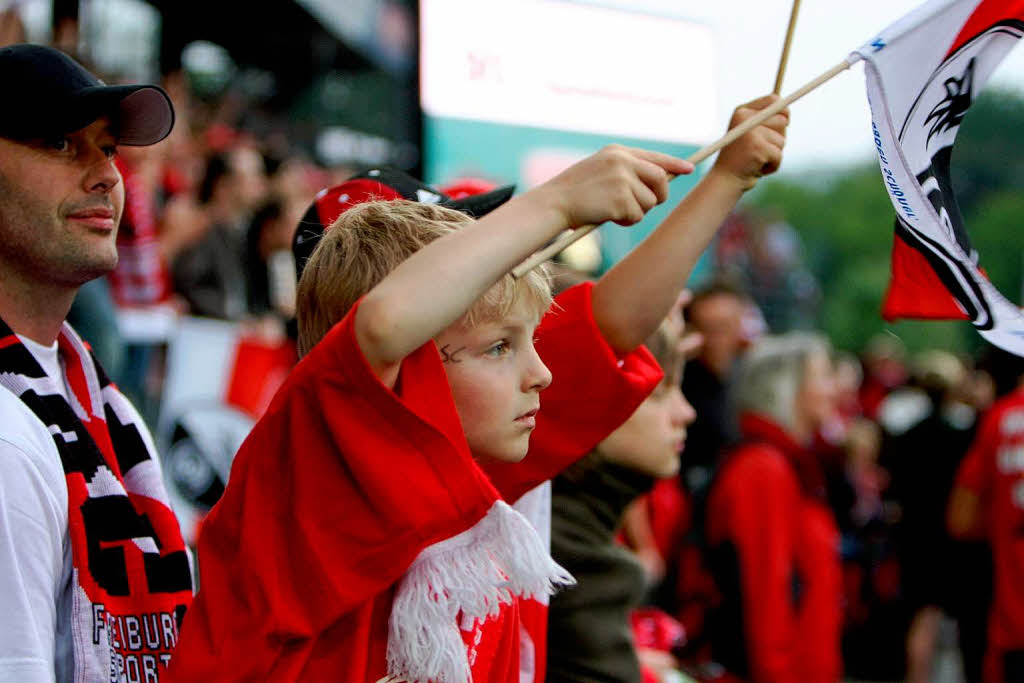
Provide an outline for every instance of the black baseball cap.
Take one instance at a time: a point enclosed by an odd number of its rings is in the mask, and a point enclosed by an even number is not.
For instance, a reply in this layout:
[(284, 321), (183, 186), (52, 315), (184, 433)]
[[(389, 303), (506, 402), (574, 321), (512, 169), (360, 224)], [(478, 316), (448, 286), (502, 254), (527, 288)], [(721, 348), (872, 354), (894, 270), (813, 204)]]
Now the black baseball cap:
[(356, 174), (340, 184), (323, 190), (319, 193), (301, 220), (293, 237), (292, 248), (296, 263), (297, 276), (301, 276), (302, 269), (324, 232), (348, 208), (365, 202), (384, 200), (407, 200), (434, 204), (461, 211), (473, 217), (481, 217), (507, 201), (515, 191), (515, 185), (503, 186), (490, 191), (469, 195), (456, 199), (430, 186), (402, 171), (391, 167), (375, 167)]
[(0, 137), (18, 140), (48, 138), (77, 131), (104, 116), (111, 116), (119, 144), (131, 146), (151, 145), (167, 137), (173, 127), (175, 116), (171, 100), (164, 90), (155, 85), (128, 85), (108, 86), (65, 53), (47, 46), (35, 44), (18, 44), (0, 48), (0, 91), (5, 93), (5, 103), (0, 109)]

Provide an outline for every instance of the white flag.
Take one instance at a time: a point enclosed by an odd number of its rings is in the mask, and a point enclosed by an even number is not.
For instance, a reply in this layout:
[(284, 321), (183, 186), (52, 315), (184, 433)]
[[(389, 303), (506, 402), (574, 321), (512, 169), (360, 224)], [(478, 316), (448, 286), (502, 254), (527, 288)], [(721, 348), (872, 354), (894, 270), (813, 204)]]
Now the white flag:
[(953, 145), (964, 115), (999, 63), (1024, 33), (1024, 0), (930, 0), (860, 47), (851, 57), (865, 59), (868, 98), (872, 113), (875, 143), (884, 182), (896, 211), (891, 285), (882, 311), (885, 319), (904, 318), (968, 319), (990, 343), (1024, 356), (1024, 318), (1019, 307), (1002, 296), (981, 271), (953, 193), (949, 171)]

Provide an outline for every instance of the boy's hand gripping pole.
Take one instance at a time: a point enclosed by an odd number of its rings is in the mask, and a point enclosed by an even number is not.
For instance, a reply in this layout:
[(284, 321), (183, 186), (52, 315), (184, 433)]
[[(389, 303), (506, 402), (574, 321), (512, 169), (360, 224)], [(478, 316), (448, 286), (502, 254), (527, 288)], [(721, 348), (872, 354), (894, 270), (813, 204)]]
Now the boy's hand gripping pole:
[[(695, 165), (731, 143), (802, 97), (849, 68), (862, 58), (854, 53), (800, 88), (727, 132), (723, 137), (699, 150), (687, 159)], [(517, 280), (542, 263), (546, 261), (598, 227), (593, 225), (579, 227), (560, 236), (550, 244), (523, 261), (510, 272)]]

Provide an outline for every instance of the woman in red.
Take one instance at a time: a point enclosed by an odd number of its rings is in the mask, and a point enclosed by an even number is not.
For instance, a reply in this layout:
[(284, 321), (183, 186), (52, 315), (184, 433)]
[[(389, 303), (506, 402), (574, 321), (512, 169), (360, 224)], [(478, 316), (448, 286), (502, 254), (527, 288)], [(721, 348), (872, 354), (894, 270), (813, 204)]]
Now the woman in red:
[(841, 676), (839, 532), (826, 500), (822, 470), (810, 447), (818, 430), (835, 410), (836, 394), (828, 343), (816, 335), (796, 333), (762, 339), (742, 361), (736, 384), (735, 406), (739, 415), (742, 443), (726, 455), (709, 493), (707, 532), (710, 566), (722, 598), (708, 616), (713, 658), (728, 672), (723, 680), (774, 682), (834, 683)]

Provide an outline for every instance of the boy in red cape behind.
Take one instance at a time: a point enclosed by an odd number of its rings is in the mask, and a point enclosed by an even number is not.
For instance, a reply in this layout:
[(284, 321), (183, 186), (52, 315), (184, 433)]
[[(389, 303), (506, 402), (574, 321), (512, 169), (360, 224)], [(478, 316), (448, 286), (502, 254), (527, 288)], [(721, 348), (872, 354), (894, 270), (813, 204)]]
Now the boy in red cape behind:
[[(702, 182), (651, 237), (596, 285), (576, 287), (560, 297), (555, 311), (544, 317), (550, 302), (548, 281), (540, 272), (516, 282), (506, 272), (565, 229), (608, 220), (630, 225), (667, 196), (667, 175), (691, 172), (690, 164), (658, 153), (609, 147), (532, 191), (509, 201), (478, 221), (436, 205), (399, 201), (364, 203), (346, 210), (320, 241), (300, 281), (300, 345), (306, 354), (239, 452), (225, 495), (207, 518), (200, 540), (201, 590), (186, 620), (170, 671), (173, 680), (374, 681), (388, 676), (413, 681), (520, 681), (520, 599), (541, 597), (572, 578), (553, 562), (533, 526), (507, 504), (581, 456), (625, 419), (659, 381), (662, 374), (640, 343), (665, 315), (721, 219), (757, 177), (778, 167), (787, 116), (782, 113), (729, 147)], [(772, 102), (766, 97), (737, 112), (740, 120)], [(541, 356), (559, 369), (554, 381)]]

